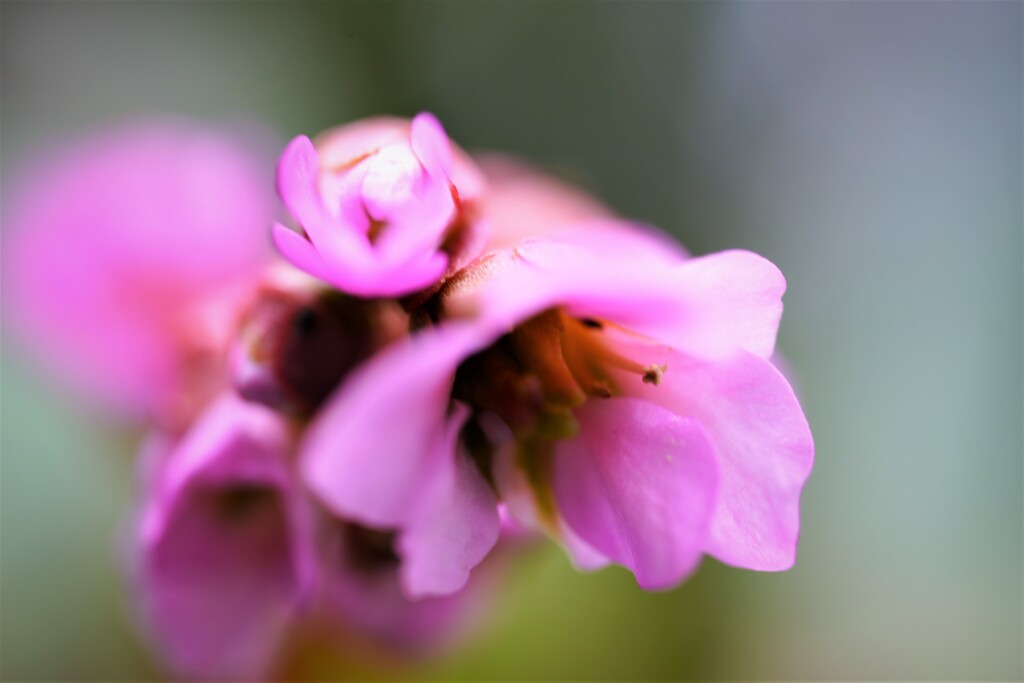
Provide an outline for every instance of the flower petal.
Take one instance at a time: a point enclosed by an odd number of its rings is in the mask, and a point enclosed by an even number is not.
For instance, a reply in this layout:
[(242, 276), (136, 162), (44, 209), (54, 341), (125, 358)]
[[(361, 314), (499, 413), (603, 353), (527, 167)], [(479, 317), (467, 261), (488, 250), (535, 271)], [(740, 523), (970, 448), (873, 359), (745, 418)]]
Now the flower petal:
[(287, 473), (287, 438), (285, 425), (269, 412), (229, 396), (216, 404), (149, 477), (154, 487), (148, 494), (139, 529), (137, 578), (146, 622), (171, 667), (182, 674), (207, 678), (261, 678), (268, 675), (286, 631), (313, 581), (313, 551), (306, 513), (300, 494)]
[(771, 356), (781, 314), (785, 280), (775, 266), (758, 255), (743, 251), (727, 251), (684, 261), (677, 261), (652, 240), (639, 238), (630, 251), (626, 236), (597, 232), (592, 239), (531, 241), (515, 249), (521, 263), (486, 290), (487, 308), (521, 318), (557, 304), (565, 304), (573, 315), (600, 317), (684, 351), (706, 358), (724, 358), (740, 347), (766, 358)]
[[(666, 330), (662, 335), (656, 323), (637, 331), (667, 342), (680, 349), (711, 350), (739, 347), (766, 359), (772, 356), (783, 309), (782, 300), (786, 285), (783, 275), (775, 265), (757, 254), (740, 250), (732, 250), (693, 259), (678, 268), (670, 286), (678, 291), (691, 293), (693, 305), (692, 324), (684, 330)], [(705, 353), (713, 358), (721, 353)]]
[(451, 389), (457, 365), (487, 341), (475, 327), (457, 324), (424, 332), (386, 349), (353, 373), (321, 410), (302, 443), (301, 466), (305, 481), (335, 513), (372, 527), (399, 527), (411, 517), (411, 503), (416, 499), (424, 482), (432, 481), (438, 464), (433, 452), (436, 442), (444, 436)]
[(279, 224), (274, 224), (272, 234), (275, 245), (286, 260), (299, 269), (353, 295), (367, 297), (389, 297), (422, 289), (438, 281), (446, 269), (447, 257), (441, 252), (428, 253), (421, 259), (403, 263), (381, 264), (374, 260), (353, 260), (342, 266), (336, 263), (328, 263), (312, 243), (297, 233)]
[(290, 142), (283, 152), (278, 165), (277, 176), (278, 192), (289, 211), (303, 227), (314, 245), (332, 267), (346, 267), (350, 264), (359, 264), (372, 258), (369, 241), (360, 226), (352, 225), (347, 215), (332, 216), (324, 204), (319, 191), (319, 164), (317, 152), (309, 138), (304, 136), (298, 136)]
[(575, 567), (583, 571), (592, 571), (606, 566), (612, 561), (581, 539), (561, 517), (546, 523), (544, 514), (537, 502), (527, 475), (517, 463), (516, 453), (519, 446), (515, 441), (505, 444), (496, 451), (492, 465), (491, 474), (507, 515), (516, 526), (527, 529), (547, 531), (561, 543)]
[(399, 539), (399, 553), (403, 556), (402, 577), (406, 593), (412, 598), (446, 595), (456, 592), (466, 584), (471, 569), (481, 562), (498, 540), (500, 524), (495, 495), (479, 469), (458, 446), (459, 433), (470, 411), (460, 405), (453, 415), (449, 417), (445, 435), (435, 443), (433, 480), (422, 482), (423, 490), (416, 504), (417, 511)]
[(560, 513), (580, 539), (612, 560), (632, 569), (640, 586), (647, 589), (668, 588), (678, 583), (697, 566), (704, 548), (714, 504), (717, 478), (713, 451), (698, 423), (643, 400), (629, 399), (592, 400), (574, 413), (581, 427), (578, 436), (557, 444), (553, 466), (553, 486)]
[(446, 179), (450, 175), (452, 166), (452, 152), (449, 140), (441, 124), (433, 114), (426, 112), (422, 112), (412, 119), (410, 133), (411, 146), (415, 154), (429, 174), (433, 176), (442, 176)]
[(328, 264), (309, 240), (292, 230), (276, 222), (272, 228), (272, 238), (276, 247), (284, 258), (297, 268), (313, 276), (336, 285), (344, 290), (344, 285), (336, 281), (348, 282), (344, 277), (346, 271), (338, 271)]
[(379, 237), (375, 245), (376, 255), (384, 267), (414, 263), (418, 260), (440, 257), (442, 268), (447, 266), (447, 256), (439, 249), (455, 212), (455, 205), (446, 181), (429, 178), (423, 178), (424, 184), (413, 201), (395, 207), (390, 216), (391, 224)]
[[(707, 551), (723, 562), (751, 569), (773, 571), (788, 569), (794, 563), (799, 532), (799, 498), (813, 463), (814, 447), (810, 430), (799, 404), (787, 381), (769, 361), (742, 351), (727, 361), (713, 362), (701, 361), (670, 350), (663, 350), (649, 362), (667, 363), (668, 368), (659, 387), (643, 383), (637, 378), (623, 376), (622, 381), (627, 391), (701, 423), (716, 451), (720, 477), (720, 491)], [(632, 358), (640, 353), (633, 349)]]

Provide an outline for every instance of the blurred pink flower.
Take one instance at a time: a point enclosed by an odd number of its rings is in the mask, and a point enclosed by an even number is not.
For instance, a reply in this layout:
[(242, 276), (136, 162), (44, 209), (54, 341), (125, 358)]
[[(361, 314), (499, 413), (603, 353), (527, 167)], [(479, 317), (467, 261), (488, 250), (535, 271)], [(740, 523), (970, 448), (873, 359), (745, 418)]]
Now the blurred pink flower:
[(367, 119), (324, 134), (316, 146), (305, 136), (296, 137), (286, 148), (278, 165), (278, 190), (286, 206), (304, 231), (301, 235), (279, 224), (274, 227), (274, 240), (282, 254), (294, 265), (350, 294), (369, 297), (399, 296), (426, 289), (476, 255), (483, 246), (480, 225), (468, 216), (465, 203), (472, 201), (482, 188), (483, 178), (465, 154), (453, 148), (440, 124), (431, 114), (421, 113), (410, 124), (398, 119)]
[(262, 679), (271, 671), (288, 630), (314, 589), (316, 565), (312, 514), (288, 468), (291, 439), (287, 423), (271, 411), (228, 395), (211, 406), (181, 441), (155, 436), (148, 445), (143, 509), (131, 551), (136, 585), (145, 628), (173, 671), (191, 678)]
[(270, 180), (248, 140), (183, 123), (148, 123), (104, 133), (39, 160), (12, 195), (7, 248), (5, 304), (23, 341), (42, 359), (57, 378), (70, 381), (86, 395), (135, 416), (156, 419), (166, 424), (184, 423), (223, 382), (223, 351), (233, 328), (239, 298), (270, 255), (264, 230), (273, 218), (275, 203)]
[(749, 252), (732, 251), (690, 260), (651, 233), (612, 229), (605, 223), (552, 239), (527, 241), (513, 249), (492, 253), (446, 283), (435, 304), (441, 323), (391, 347), (354, 373), (318, 416), (301, 449), (305, 481), (336, 512), (372, 527), (397, 529), (405, 590), (411, 595), (443, 594), (458, 589), (497, 539), (499, 497), (519, 520), (545, 529), (562, 541), (580, 566), (591, 567), (614, 561), (632, 570), (643, 588), (664, 588), (682, 581), (706, 553), (730, 564), (758, 570), (784, 570), (794, 562), (799, 523), (799, 495), (814, 458), (811, 434), (792, 389), (769, 361), (782, 309), (783, 277), (771, 263)]

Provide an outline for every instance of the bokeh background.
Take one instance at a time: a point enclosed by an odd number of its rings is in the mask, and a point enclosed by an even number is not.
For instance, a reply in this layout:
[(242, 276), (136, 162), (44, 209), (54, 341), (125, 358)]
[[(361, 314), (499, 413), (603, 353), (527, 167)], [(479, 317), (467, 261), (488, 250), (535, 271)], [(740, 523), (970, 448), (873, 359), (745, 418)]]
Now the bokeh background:
[[(624, 570), (577, 575), (557, 548), (547, 546), (518, 563), (490, 624), (448, 657), (409, 665), (333, 662), (322, 676), (538, 679), (1022, 679), (1022, 537), (1022, 309), (1022, 2), (784, 3), (617, 2), (83, 3), (4, 1), (2, 12), (0, 128), (4, 200), (14, 174), (38, 149), (115, 123), (168, 112), (214, 121), (262, 122), (283, 139), (364, 116), (432, 110), (464, 147), (511, 150), (572, 175), (623, 213), (663, 227), (698, 254), (737, 246), (760, 252), (780, 266), (790, 282), (779, 346), (790, 363), (817, 441), (817, 465), (804, 495), (802, 548), (796, 569), (778, 575), (741, 572), (707, 560), (694, 578), (672, 593), (644, 594)], [(2, 677), (6, 680), (152, 679), (157, 673), (131, 627), (114, 542), (132, 497), (131, 441), (48, 383), (5, 330), (2, 364)]]

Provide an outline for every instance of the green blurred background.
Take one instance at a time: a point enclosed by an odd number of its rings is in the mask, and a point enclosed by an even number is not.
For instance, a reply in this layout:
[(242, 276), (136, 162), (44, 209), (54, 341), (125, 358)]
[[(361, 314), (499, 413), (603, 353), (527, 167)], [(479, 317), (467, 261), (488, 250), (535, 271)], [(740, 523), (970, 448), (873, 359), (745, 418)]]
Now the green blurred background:
[[(800, 556), (796, 569), (784, 574), (750, 574), (707, 561), (693, 579), (672, 593), (644, 594), (623, 570), (577, 575), (557, 548), (547, 547), (519, 562), (491, 623), (446, 659), (384, 668), (337, 663), (323, 675), (527, 679), (1021, 679), (1022, 671), (1022, 517), (1022, 308), (1022, 2), (793, 3), (473, 2), (277, 3), (3, 3), (0, 129), (4, 186), (35, 149), (116, 122), (169, 111), (215, 121), (262, 121), (284, 139), (371, 114), (433, 111), (465, 147), (510, 150), (571, 173), (624, 214), (663, 226), (696, 253), (743, 246), (778, 263), (790, 282), (779, 345), (792, 367), (817, 443), (817, 463), (804, 498)], [(131, 625), (118, 573), (115, 539), (130, 503), (132, 443), (41, 379), (28, 357), (6, 340), (2, 368), (2, 677), (6, 680), (143, 679), (157, 675)]]

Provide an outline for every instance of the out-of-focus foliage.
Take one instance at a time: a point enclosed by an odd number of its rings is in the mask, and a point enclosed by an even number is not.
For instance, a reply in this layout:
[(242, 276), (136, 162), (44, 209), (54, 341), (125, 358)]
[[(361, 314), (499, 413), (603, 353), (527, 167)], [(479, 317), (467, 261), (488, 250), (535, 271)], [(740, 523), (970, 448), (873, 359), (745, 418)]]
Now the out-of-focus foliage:
[[(4, 206), (17, 171), (39, 149), (106, 123), (163, 112), (273, 127), (283, 139), (370, 114), (434, 111), (461, 145), (518, 151), (590, 186), (621, 212), (670, 230), (696, 254), (735, 246), (755, 250), (779, 265), (789, 282), (781, 342), (816, 437), (819, 460), (805, 495), (800, 559), (795, 570), (781, 575), (742, 573), (708, 562), (691, 582), (668, 594), (644, 594), (622, 570), (578, 576), (553, 547), (522, 560), (493, 625), (447, 659), (424, 664), (309, 662), (311, 675), (473, 678), (1019, 678), (1022, 673), (1022, 309), (1022, 6), (1018, 3), (397, 3), (4, 3), (0, 60)], [(155, 675), (125, 615), (115, 539), (132, 494), (130, 441), (94, 425), (93, 416), (46, 384), (5, 332), (2, 395), (2, 676), (6, 679), (143, 679)]]

